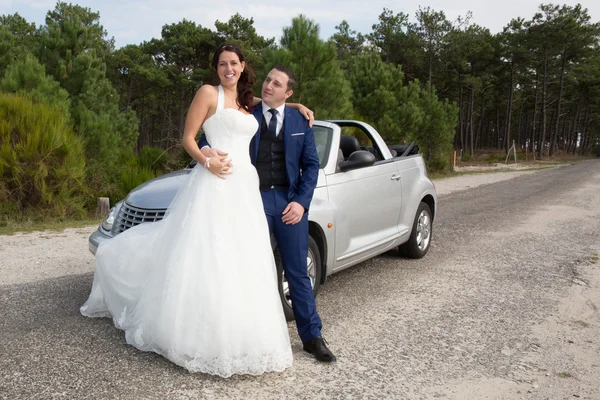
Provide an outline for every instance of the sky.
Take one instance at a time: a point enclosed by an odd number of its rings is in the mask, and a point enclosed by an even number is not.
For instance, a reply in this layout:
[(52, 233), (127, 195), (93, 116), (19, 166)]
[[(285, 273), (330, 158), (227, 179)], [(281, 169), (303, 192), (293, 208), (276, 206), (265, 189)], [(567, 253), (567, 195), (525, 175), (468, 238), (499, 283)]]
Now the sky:
[[(320, 27), (320, 37), (325, 40), (336, 32), (335, 26), (343, 20), (347, 21), (351, 29), (364, 34), (371, 32), (384, 8), (388, 8), (395, 13), (404, 12), (414, 21), (415, 12), (421, 7), (444, 12), (448, 20), (453, 21), (471, 11), (473, 15), (471, 22), (487, 28), (493, 33), (498, 33), (515, 17), (530, 19), (538, 11), (541, 1), (527, 0), (429, 0), (425, 2), (414, 0), (397, 1), (379, 0), (308, 0), (298, 1), (280, 0), (276, 2), (229, 0), (107, 0), (103, 1), (81, 0), (65, 0), (100, 13), (100, 22), (108, 33), (108, 37), (114, 37), (116, 48), (129, 44), (137, 44), (159, 37), (163, 25), (174, 23), (187, 19), (215, 31), (215, 21), (227, 22), (232, 15), (238, 13), (244, 17), (254, 19), (254, 26), (258, 34), (266, 38), (276, 38), (278, 43), (284, 27), (291, 25), (292, 18), (301, 14), (315, 21)], [(55, 8), (56, 0), (0, 0), (0, 15), (18, 13), (28, 21), (43, 24), (48, 11)], [(592, 22), (600, 21), (600, 0), (567, 1), (553, 1), (554, 4), (581, 5), (588, 10)]]

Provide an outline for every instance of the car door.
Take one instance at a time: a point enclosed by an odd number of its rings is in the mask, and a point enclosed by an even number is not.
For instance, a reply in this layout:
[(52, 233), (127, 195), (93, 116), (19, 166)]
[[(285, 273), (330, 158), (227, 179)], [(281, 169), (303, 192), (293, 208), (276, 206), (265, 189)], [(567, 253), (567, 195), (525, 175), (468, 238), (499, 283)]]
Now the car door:
[(344, 172), (337, 172), (327, 176), (327, 183), (329, 199), (335, 210), (336, 237), (335, 242), (335, 270), (366, 259), (390, 246), (399, 235), (398, 226), (398, 217), (401, 203), (402, 187), (397, 168), (393, 162), (380, 161), (374, 165)]

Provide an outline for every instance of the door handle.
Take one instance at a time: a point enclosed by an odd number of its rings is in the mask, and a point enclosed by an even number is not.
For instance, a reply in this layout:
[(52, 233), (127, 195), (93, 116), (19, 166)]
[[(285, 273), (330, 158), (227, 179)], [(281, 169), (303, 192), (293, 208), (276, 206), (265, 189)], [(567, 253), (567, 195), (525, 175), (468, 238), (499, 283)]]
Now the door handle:
[(391, 180), (393, 180), (397, 181), (401, 179), (401, 175), (393, 175), (391, 178)]

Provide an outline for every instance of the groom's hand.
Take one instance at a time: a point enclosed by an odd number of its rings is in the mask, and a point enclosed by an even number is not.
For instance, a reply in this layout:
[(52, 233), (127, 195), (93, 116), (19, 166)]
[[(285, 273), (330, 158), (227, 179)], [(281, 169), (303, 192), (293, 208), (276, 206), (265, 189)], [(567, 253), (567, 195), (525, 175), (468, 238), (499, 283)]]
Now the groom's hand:
[(303, 215), (305, 211), (304, 207), (300, 204), (296, 202), (290, 202), (286, 207), (283, 212), (282, 221), (286, 224), (296, 224), (300, 222)]
[(313, 126), (314, 118), (314, 112), (310, 109), (301, 104), (299, 104), (298, 110), (309, 122), (309, 126), (311, 127)]
[(226, 156), (229, 154), (218, 149), (209, 147), (210, 146), (204, 146), (201, 150), (202, 153), (207, 157), (213, 157)]

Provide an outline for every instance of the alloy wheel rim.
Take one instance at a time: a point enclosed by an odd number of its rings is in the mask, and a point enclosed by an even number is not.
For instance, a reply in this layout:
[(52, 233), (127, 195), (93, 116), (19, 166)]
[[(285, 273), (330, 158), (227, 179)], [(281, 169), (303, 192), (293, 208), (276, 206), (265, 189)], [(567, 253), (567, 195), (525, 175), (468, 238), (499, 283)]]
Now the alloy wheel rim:
[(416, 228), (417, 233), (416, 238), (416, 242), (418, 247), (420, 251), (426, 250), (429, 245), (431, 236), (431, 219), (429, 214), (424, 209), (419, 215)]

